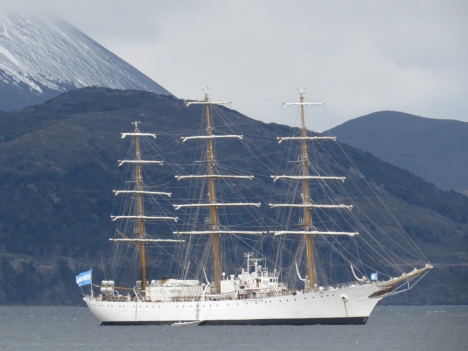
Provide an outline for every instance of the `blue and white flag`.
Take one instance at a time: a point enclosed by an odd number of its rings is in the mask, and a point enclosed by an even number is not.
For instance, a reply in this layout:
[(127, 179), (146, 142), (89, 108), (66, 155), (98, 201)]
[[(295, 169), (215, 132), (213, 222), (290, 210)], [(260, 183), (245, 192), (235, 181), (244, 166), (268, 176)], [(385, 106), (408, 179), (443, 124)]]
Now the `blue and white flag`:
[(378, 273), (371, 273), (370, 278), (372, 281), (377, 281), (378, 279)]
[(88, 270), (90, 271), (83, 272), (76, 276), (76, 282), (80, 287), (82, 286), (91, 284), (92, 276), (92, 270)]

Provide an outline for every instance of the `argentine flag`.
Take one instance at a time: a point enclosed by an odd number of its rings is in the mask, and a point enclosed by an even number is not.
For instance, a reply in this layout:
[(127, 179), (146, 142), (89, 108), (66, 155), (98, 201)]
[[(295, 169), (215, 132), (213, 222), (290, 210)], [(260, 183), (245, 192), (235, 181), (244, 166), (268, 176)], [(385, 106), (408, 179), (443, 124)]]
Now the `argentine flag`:
[(83, 272), (76, 276), (76, 282), (80, 287), (82, 286), (91, 284), (92, 270), (88, 270), (90, 271)]
[(378, 279), (378, 273), (371, 273), (370, 279), (373, 281), (377, 281)]

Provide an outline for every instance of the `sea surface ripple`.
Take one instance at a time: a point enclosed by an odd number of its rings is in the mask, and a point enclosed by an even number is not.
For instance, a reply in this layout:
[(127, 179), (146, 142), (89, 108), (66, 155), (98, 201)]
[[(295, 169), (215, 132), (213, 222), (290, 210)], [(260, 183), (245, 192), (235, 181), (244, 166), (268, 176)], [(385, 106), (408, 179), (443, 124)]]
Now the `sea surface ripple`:
[(203, 350), (249, 350), (310, 350), (339, 351), (393, 350), (418, 351), (445, 350), (449, 351), (468, 350), (468, 306), (378, 306), (364, 326), (210, 326), (186, 327), (154, 326), (100, 326), (98, 320), (84, 307), (45, 307), (0, 307), (0, 350), (10, 351), (25, 350), (68, 350), (105, 351), (136, 350), (192, 351)]

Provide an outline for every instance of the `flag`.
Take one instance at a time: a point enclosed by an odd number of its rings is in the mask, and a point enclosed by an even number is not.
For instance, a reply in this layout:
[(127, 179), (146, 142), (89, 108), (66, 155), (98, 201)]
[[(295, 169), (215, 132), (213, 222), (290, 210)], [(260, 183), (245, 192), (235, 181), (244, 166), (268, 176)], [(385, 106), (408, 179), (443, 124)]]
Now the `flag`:
[(370, 279), (373, 281), (377, 281), (378, 279), (378, 273), (371, 273)]
[(88, 270), (90, 271), (83, 272), (76, 276), (76, 282), (80, 287), (82, 286), (91, 284), (92, 270)]

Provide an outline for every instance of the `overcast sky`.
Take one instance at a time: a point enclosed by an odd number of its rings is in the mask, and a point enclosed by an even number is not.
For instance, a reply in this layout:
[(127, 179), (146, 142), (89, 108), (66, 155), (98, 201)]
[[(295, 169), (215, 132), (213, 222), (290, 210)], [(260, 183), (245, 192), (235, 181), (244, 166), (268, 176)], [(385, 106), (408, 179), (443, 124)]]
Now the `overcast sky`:
[(11, 1), (0, 0), (1, 7), (11, 10), (56, 15), (65, 19), (105, 47), (150, 77), (179, 98), (203, 98), (202, 87), (209, 86), (212, 99), (227, 99), (233, 102), (233, 108), (253, 118), (268, 122), (297, 125), (297, 110), (283, 110), (281, 102), (298, 100), (297, 88), (305, 86), (307, 101), (326, 102), (327, 109), (308, 109), (310, 129), (323, 131), (353, 118), (381, 110), (395, 110), (426, 117), (468, 120), (468, 0), (423, 1), (399, 0), (384, 1), (372, 0), (345, 1), (213, 0), (131, 0), (64, 0), (18, 1), (14, 8)]

